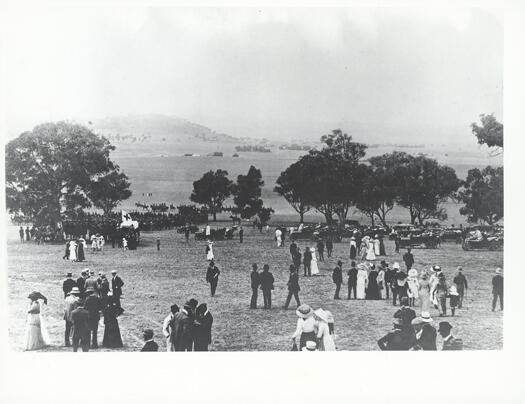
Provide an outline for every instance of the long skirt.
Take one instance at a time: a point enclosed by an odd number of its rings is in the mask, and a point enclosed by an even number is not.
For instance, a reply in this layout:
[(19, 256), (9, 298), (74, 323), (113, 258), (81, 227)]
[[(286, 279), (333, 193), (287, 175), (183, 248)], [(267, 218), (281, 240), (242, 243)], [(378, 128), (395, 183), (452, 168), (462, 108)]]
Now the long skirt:
[(123, 344), (117, 319), (111, 319), (110, 321), (106, 321), (105, 326), (103, 340), (103, 347), (110, 348), (119, 348), (123, 347)]
[(421, 304), (421, 312), (430, 312), (431, 306), (430, 294), (429, 293), (427, 289), (420, 289), (419, 292), (419, 297)]
[(25, 349), (29, 351), (41, 349), (46, 346), (41, 327), (40, 314), (29, 314), (28, 319), (26, 331), (26, 345)]
[(358, 279), (357, 281), (356, 290), (357, 299), (365, 299), (365, 280)]
[(301, 351), (304, 346), (305, 348), (307, 340), (308, 341), (312, 341), (316, 342), (316, 334), (313, 330), (312, 332), (305, 332), (301, 333), (300, 339), (300, 343), (299, 350)]
[(357, 254), (356, 247), (352, 245), (350, 248), (350, 259), (355, 259)]

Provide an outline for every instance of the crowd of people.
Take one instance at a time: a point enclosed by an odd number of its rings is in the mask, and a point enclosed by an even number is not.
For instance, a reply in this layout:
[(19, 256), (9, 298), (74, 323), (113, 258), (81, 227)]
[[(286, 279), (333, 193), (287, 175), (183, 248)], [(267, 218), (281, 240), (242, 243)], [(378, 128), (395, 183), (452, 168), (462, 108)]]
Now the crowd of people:
[[(438, 331), (433, 327), (430, 312), (433, 308), (443, 317), (462, 309), (468, 288), (468, 282), (460, 266), (450, 281), (438, 264), (418, 271), (414, 266), (415, 260), (410, 247), (402, 256), (404, 268), (396, 261), (391, 265), (384, 260), (377, 263), (377, 257), (386, 255), (382, 238), (365, 236), (359, 240), (351, 236), (348, 250), (349, 268), (344, 268), (343, 260), (339, 259), (332, 271), (332, 281), (335, 285), (334, 300), (341, 300), (341, 291), (347, 275), (347, 300), (389, 300), (394, 307), (400, 304), (401, 308), (394, 313), (394, 329), (377, 342), (381, 350), (436, 350), (436, 333), (441, 334), (447, 344), (442, 349), (461, 349), (463, 342), (451, 335), (452, 325), (445, 321), (440, 322)], [(97, 278), (93, 270), (84, 270), (76, 281), (70, 272), (63, 283), (65, 332), (65, 346), (85, 351), (98, 348), (98, 326), (102, 317), (104, 325), (103, 347), (118, 348), (123, 346), (118, 319), (124, 313), (120, 301), (124, 283), (113, 269), (110, 280), (100, 271)], [(331, 239), (320, 238), (313, 245), (306, 245), (303, 252), (294, 240), (289, 247), (291, 261), (287, 284), (288, 293), (283, 308), (287, 310), (293, 297), (297, 306), (296, 313), (299, 318), (293, 337), (293, 349), (302, 351), (335, 350), (334, 322), (332, 313), (321, 308), (315, 310), (299, 300), (301, 267), (306, 278), (319, 274), (318, 262), (325, 262), (325, 251), (328, 258), (332, 257), (333, 245)], [(162, 329), (167, 351), (206, 351), (211, 343), (212, 316), (205, 303), (200, 304), (194, 299), (189, 299), (181, 308), (173, 303)], [(47, 299), (36, 291), (29, 295), (30, 302), (26, 342), (26, 350), (40, 349), (47, 344), (48, 339), (42, 315)], [(275, 279), (268, 264), (264, 264), (261, 272), (257, 263), (253, 263), (250, 274), (251, 295), (250, 308), (256, 310), (258, 303), (258, 290), (262, 291), (264, 309), (271, 309)], [(206, 281), (210, 286), (211, 297), (215, 296), (221, 272), (216, 264), (212, 241), (208, 239), (205, 250), (206, 258), (209, 264), (206, 273)], [(64, 259), (80, 262), (85, 261), (86, 240), (82, 238), (67, 241)], [(503, 277), (501, 268), (497, 268), (492, 284), (493, 297), (492, 306), (493, 312), (498, 302), (503, 311)], [(143, 331), (144, 344), (143, 351), (158, 351), (153, 329), (149, 328)], [(93, 252), (103, 251), (105, 237), (95, 233), (90, 239)], [(278, 228), (274, 236), (279, 248), (284, 247), (285, 229)], [(205, 234), (211, 235), (210, 226), (206, 225)], [(28, 237), (24, 231), (24, 241)]]

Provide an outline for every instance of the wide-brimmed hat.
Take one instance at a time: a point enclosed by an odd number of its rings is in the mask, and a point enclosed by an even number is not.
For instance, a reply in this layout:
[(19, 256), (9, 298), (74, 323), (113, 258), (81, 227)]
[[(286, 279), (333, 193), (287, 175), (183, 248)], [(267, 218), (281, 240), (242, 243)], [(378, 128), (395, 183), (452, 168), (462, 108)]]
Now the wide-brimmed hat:
[(411, 277), (417, 277), (418, 275), (417, 269), (413, 268), (408, 271), (408, 276)]
[(117, 273), (118, 272), (114, 269), (110, 272), (113, 274)]
[(42, 294), (41, 293), (37, 291), (32, 291), (28, 296), (29, 299), (34, 300), (38, 299), (42, 299), (44, 298)]
[(436, 272), (441, 272), (441, 267), (438, 265), (434, 265), (432, 268), (433, 271)]
[(313, 312), (314, 316), (315, 317), (323, 321), (328, 323), (328, 317), (325, 311), (321, 308), (318, 309)]
[(69, 293), (70, 294), (79, 294), (81, 293), (78, 287), (73, 287)]
[(393, 267), (392, 265), (393, 269), (400, 269), (400, 266), (398, 262), (394, 262)]
[(457, 271), (462, 271), (463, 270), (462, 266), (458, 266), (457, 269)]
[(425, 323), (421, 317), (417, 317), (413, 319), (412, 318), (411, 325), (413, 326), (417, 325), (421, 325)]
[(95, 291), (93, 287), (89, 287), (84, 291), (87, 293), (94, 293), (94, 291)]
[(429, 312), (425, 311), (424, 310), (421, 314), (421, 318), (423, 322), (430, 323), (434, 320), (431, 317)]
[(457, 287), (455, 285), (451, 285), (449, 289), (449, 294), (453, 296), (459, 296), (459, 292), (458, 294)]
[(313, 315), (313, 309), (307, 304), (303, 304), (299, 306), (296, 311), (297, 316), (302, 318), (305, 319)]
[(328, 320), (328, 323), (334, 323), (334, 318), (332, 313), (330, 312), (332, 311), (324, 310), (325, 313)]
[(316, 342), (312, 341), (306, 341), (306, 346), (302, 348), (302, 351), (315, 351), (317, 350), (317, 346)]
[(502, 274), (503, 270), (502, 272), (502, 268), (498, 267), (495, 272), (497, 273), (495, 274)]

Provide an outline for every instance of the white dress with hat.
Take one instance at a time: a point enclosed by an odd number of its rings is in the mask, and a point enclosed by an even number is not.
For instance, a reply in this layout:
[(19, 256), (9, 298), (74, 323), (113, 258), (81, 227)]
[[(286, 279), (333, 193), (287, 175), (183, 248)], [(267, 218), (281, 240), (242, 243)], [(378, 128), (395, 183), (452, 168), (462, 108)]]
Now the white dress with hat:
[(70, 243), (69, 250), (69, 260), (72, 261), (76, 261), (77, 259), (77, 252), (76, 250), (77, 244), (75, 241), (71, 241)]
[(373, 241), (374, 248), (374, 252), (376, 256), (379, 256), (380, 254), (380, 242), (378, 238), (375, 238)]
[(320, 273), (318, 267), (317, 261), (316, 250), (314, 247), (311, 247), (310, 250), (312, 257), (311, 266), (311, 274), (313, 275), (317, 275)]
[(374, 242), (370, 241), (368, 244), (366, 259), (367, 260), (373, 261), (377, 258), (376, 257), (374, 250)]
[(417, 270), (413, 269), (410, 269), (408, 273), (409, 275), (407, 279), (408, 285), (408, 296), (412, 298), (419, 298), (419, 286), (418, 275)]
[(359, 269), (357, 273), (356, 294), (357, 299), (365, 299), (365, 291), (366, 285), (368, 278), (368, 272), (364, 269)]
[(336, 350), (334, 341), (331, 334), (330, 335), (328, 324), (322, 320), (317, 323), (318, 327), (317, 337), (319, 341), (318, 351), (334, 351)]
[(206, 258), (209, 262), (210, 261), (214, 259), (213, 247), (212, 243), (209, 243), (207, 247), (207, 254)]

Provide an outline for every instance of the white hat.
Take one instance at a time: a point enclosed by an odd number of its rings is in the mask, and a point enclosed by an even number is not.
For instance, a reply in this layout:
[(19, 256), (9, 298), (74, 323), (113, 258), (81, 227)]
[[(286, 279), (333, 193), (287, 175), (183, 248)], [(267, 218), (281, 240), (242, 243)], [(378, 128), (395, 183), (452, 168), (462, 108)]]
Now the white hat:
[(317, 344), (313, 341), (306, 341), (306, 346), (302, 348), (302, 351), (316, 351), (317, 349)]
[(411, 277), (417, 277), (418, 275), (418, 273), (416, 269), (415, 268), (411, 268), (408, 272), (408, 276)]
[(400, 269), (400, 266), (398, 262), (395, 262), (393, 265), (393, 269)]
[(449, 294), (454, 296), (458, 296), (459, 294), (457, 290), (457, 287), (455, 285), (451, 285), (449, 289)]
[(498, 267), (497, 269), (496, 267), (496, 274), (502, 274), (502, 268)]
[(431, 323), (434, 320), (430, 317), (430, 313), (426, 311), (423, 311), (421, 314), (421, 318), (423, 322)]
[(314, 317), (316, 317), (325, 322), (328, 322), (328, 317), (325, 311), (321, 308), (320, 308), (314, 311)]

